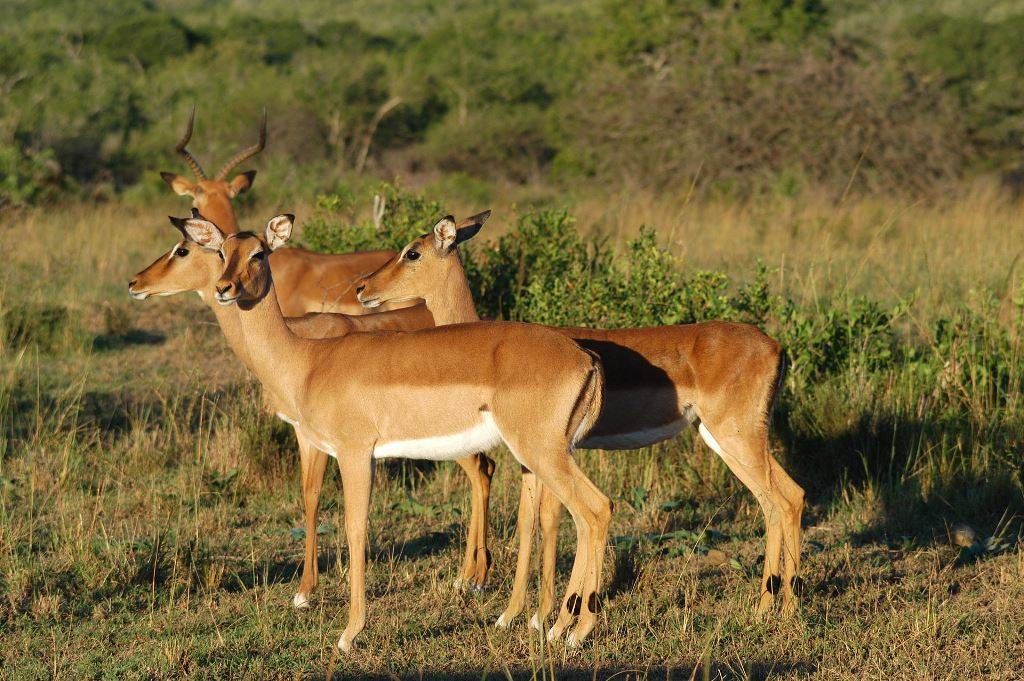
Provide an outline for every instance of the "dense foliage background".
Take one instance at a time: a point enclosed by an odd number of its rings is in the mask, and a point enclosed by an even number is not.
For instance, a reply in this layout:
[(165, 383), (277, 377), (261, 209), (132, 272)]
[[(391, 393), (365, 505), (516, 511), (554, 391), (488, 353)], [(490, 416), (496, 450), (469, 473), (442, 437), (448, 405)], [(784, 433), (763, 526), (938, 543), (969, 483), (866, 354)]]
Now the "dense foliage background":
[(967, 175), (995, 172), (1018, 183), (1023, 126), (1024, 5), (1016, 0), (909, 2), (890, 0), (516, 0), (303, 2), (226, 0), (112, 0), (97, 4), (80, 0), (9, 0), (0, 7), (0, 207), (41, 202), (69, 194), (104, 196), (141, 184), (153, 188), (192, 103), (199, 103), (202, 156), (213, 171), (238, 141), (252, 136), (259, 110), (269, 106), (272, 130), (266, 170), (276, 186), (292, 177), (319, 190), (341, 175), (369, 171), (386, 176), (444, 172), (469, 183), (493, 180), (578, 187), (581, 181), (679, 191), (699, 176), (701, 191), (741, 193), (769, 190), (793, 193), (808, 185), (857, 190), (918, 190)]

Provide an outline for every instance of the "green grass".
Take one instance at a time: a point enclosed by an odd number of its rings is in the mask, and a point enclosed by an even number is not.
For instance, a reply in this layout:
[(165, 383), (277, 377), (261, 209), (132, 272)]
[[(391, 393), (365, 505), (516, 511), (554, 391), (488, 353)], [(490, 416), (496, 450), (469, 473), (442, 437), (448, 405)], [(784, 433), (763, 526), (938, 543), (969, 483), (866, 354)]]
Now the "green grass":
[[(510, 632), (492, 628), (510, 589), (518, 467), (500, 450), (493, 499), (494, 587), (481, 593), (456, 593), (450, 586), (461, 558), (462, 528), (469, 506), (468, 487), (453, 464), (380, 466), (372, 508), (368, 625), (351, 657), (334, 652), (348, 604), (339, 476), (329, 468), (320, 536), (321, 583), (307, 612), (290, 609), (302, 558), (298, 462), (290, 432), (259, 412), (259, 392), (236, 365), (196, 296), (136, 303), (123, 294), (125, 281), (175, 241), (158, 216), (174, 211), (171, 198), (151, 210), (85, 207), (17, 215), (1, 280), (4, 308), (63, 304), (76, 332), (47, 349), (31, 343), (6, 344), (0, 369), (0, 674), (7, 678), (483, 678), (865, 678), (1015, 678), (1023, 652), (1024, 555), (1020, 549), (1022, 429), (1020, 399), (1001, 395), (996, 409), (952, 371), (944, 390), (963, 399), (958, 419), (927, 378), (908, 372), (841, 372), (785, 394), (776, 422), (774, 450), (808, 492), (803, 556), (808, 592), (798, 618), (758, 620), (753, 614), (764, 531), (756, 503), (709, 450), (689, 435), (637, 453), (579, 453), (581, 465), (616, 503), (606, 564), (605, 603), (600, 624), (580, 652), (544, 646), (521, 619)], [(937, 257), (985, 221), (985, 213), (958, 224), (953, 217), (916, 256), (933, 259), (932, 279), (983, 266), (984, 248), (970, 258)], [(836, 253), (836, 269), (849, 273), (879, 254), (874, 240), (857, 250), (857, 221)], [(900, 252), (885, 275), (903, 297), (923, 288), (909, 253)], [(949, 542), (951, 526), (968, 522), (989, 545), (962, 549)], [(563, 589), (575, 539), (569, 521), (563, 523), (558, 587)], [(811, 264), (797, 257), (793, 281), (806, 281)], [(955, 285), (948, 295), (966, 305), (968, 294)], [(902, 246), (914, 240), (902, 232), (894, 237)]]

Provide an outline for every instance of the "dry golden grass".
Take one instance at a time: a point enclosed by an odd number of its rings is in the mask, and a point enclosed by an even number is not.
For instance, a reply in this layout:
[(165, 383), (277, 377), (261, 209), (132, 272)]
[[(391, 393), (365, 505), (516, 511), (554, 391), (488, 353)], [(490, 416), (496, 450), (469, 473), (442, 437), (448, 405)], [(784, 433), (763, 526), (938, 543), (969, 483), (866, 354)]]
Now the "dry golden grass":
[(723, 201), (695, 202), (683, 195), (672, 200), (638, 191), (581, 201), (574, 209), (582, 227), (609, 233), (619, 242), (636, 234), (639, 225), (655, 226), (669, 248), (694, 267), (722, 270), (742, 281), (757, 258), (774, 268), (788, 293), (811, 300), (842, 289), (890, 300), (914, 299), (923, 311), (934, 314), (962, 301), (971, 290), (990, 288), (1004, 294), (1020, 275), (1019, 262), (1024, 250), (1024, 214), (1019, 204), (1009, 201), (991, 183), (979, 183), (952, 196), (935, 199), (852, 197), (837, 199), (824, 193), (808, 193), (797, 197), (744, 202)]

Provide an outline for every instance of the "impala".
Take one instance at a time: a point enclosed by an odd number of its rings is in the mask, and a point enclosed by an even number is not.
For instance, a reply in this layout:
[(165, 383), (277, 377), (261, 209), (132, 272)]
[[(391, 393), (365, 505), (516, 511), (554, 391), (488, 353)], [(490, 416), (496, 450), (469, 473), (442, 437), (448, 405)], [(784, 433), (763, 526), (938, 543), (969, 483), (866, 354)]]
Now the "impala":
[(527, 469), (569, 510), (577, 529), (577, 550), (561, 612), (547, 636), (557, 638), (579, 616), (568, 642), (576, 645), (593, 629), (611, 504), (575, 464), (570, 449), (587, 434), (600, 413), (603, 378), (598, 360), (566, 336), (534, 325), (484, 322), (402, 333), (357, 333), (334, 339), (305, 340), (291, 333), (281, 313), (267, 255), (289, 240), (294, 217), (285, 214), (269, 220), (263, 237), (250, 232), (225, 234), (209, 220), (189, 219), (182, 225), (194, 242), (220, 254), (224, 272), (215, 287), (218, 303), (236, 306), (254, 372), (266, 389), (295, 415), (295, 426), (307, 440), (338, 459), (343, 486), (351, 597), (349, 621), (337, 645), (347, 652), (365, 623), (366, 535), (374, 460), (392, 456), (446, 461), (504, 442), (523, 467)]
[[(236, 309), (216, 304), (214, 285), (221, 274), (222, 264), (217, 254), (196, 246), (181, 227), (181, 222), (171, 221), (181, 232), (181, 240), (133, 278), (129, 284), (129, 293), (134, 298), (142, 300), (152, 296), (167, 296), (182, 292), (196, 291), (212, 311), (231, 349), (247, 369), (252, 368)], [(481, 454), (461, 458), (457, 461), (471, 480), (471, 509), (465, 553), (457, 583), (482, 587), (486, 582), (491, 561), (487, 541), (490, 482), (495, 462)], [(342, 336), (351, 332), (385, 330), (411, 330), (433, 327), (433, 320), (423, 305), (381, 313), (356, 316), (327, 313), (314, 313), (287, 320), (289, 327), (296, 333), (307, 338), (324, 338)], [(305, 550), (302, 579), (292, 604), (299, 608), (308, 607), (310, 593), (317, 585), (317, 518), (322, 481), (328, 456), (312, 445), (295, 429), (300, 452), (302, 491), (305, 508)], [(286, 407), (267, 394), (271, 411), (286, 421), (290, 420)], [(459, 223), (464, 226), (478, 225), (479, 215)], [(223, 205), (231, 216), (228, 224), (235, 224), (230, 204)], [(200, 217), (200, 213), (193, 208), (193, 217)]]
[[(737, 323), (707, 322), (695, 324), (645, 328), (604, 330), (576, 327), (555, 329), (599, 356), (606, 376), (605, 402), (596, 425), (578, 447), (620, 450), (641, 448), (676, 436), (687, 423), (696, 424), (700, 435), (758, 500), (766, 522), (766, 549), (762, 588), (757, 608), (760, 613), (770, 608), (780, 590), (784, 615), (795, 609), (794, 590), (801, 591), (799, 572), (803, 491), (769, 453), (768, 434), (770, 415), (784, 372), (784, 356), (778, 343), (751, 325)], [(442, 219), (432, 232), (416, 238), (380, 269), (359, 283), (357, 296), (366, 307), (414, 299), (423, 299), (438, 326), (474, 322), (478, 318), (459, 253), (452, 247), (477, 233)], [(537, 629), (551, 608), (555, 554), (560, 506), (535, 491), (535, 482), (525, 475), (519, 514), (519, 554), (510, 603), (496, 624), (507, 627), (524, 607), (534, 520), (539, 510), (544, 545), (540, 605), (531, 623)], [(784, 576), (779, 574), (784, 553)]]
[[(341, 312), (354, 315), (365, 313), (365, 309), (356, 301), (353, 282), (381, 265), (394, 255), (394, 251), (382, 250), (342, 254), (320, 254), (297, 248), (288, 248), (273, 252), (272, 263), (280, 291), (282, 310), (287, 317), (295, 317), (311, 312)], [(176, 174), (162, 171), (161, 176), (175, 193), (192, 198), (194, 208), (225, 230), (238, 232), (238, 224), (231, 206), (231, 200), (251, 188), (257, 171), (247, 171), (227, 180), (229, 173), (242, 162), (260, 153), (266, 145), (267, 122), (265, 109), (260, 125), (256, 144), (239, 151), (216, 174), (213, 179), (208, 179), (201, 165), (187, 147), (193, 133), (195, 110), (193, 106), (184, 135), (174, 149), (185, 161), (197, 178), (195, 182)]]

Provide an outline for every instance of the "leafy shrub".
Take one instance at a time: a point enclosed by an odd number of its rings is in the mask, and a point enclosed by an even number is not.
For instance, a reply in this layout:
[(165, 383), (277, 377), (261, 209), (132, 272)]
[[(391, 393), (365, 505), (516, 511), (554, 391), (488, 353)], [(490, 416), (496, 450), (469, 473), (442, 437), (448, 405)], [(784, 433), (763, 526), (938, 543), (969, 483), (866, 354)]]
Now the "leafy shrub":
[[(241, 109), (247, 119), (259, 102), (270, 105), (273, 142), (263, 155), (276, 177), (300, 174), (320, 189), (353, 170), (399, 172), (442, 171), (516, 182), (555, 182), (561, 189), (581, 182), (675, 188), (698, 176), (697, 192), (794, 194), (819, 184), (831, 191), (924, 191), (974, 171), (1019, 169), (1024, 130), (1024, 81), (1017, 77), (1023, 54), (1024, 14), (964, 8), (947, 14), (942, 8), (907, 9), (894, 2), (872, 10), (860, 3), (825, 3), (820, 0), (689, 0), (602, 0), (580, 6), (512, 0), (461, 3), (443, 13), (427, 7), (366, 28), (347, 4), (324, 5), (310, 24), (240, 5), (182, 16), (131, 0), (86, 6), (81, 3), (25, 3), (0, 30), (0, 146), (13, 146), (19, 164), (39, 153), (51, 153), (69, 181), (49, 185), (56, 191), (122, 190), (168, 156), (167, 111), (175, 111), (173, 129), (181, 127), (181, 112), (205, 93), (216, 93), (218, 119), (201, 133), (204, 154), (227, 154), (225, 139), (234, 139)], [(18, 203), (45, 201), (48, 194), (19, 187)]]
[(112, 59), (126, 61), (134, 60), (144, 67), (150, 67), (182, 55), (188, 51), (191, 41), (189, 32), (183, 24), (171, 15), (160, 13), (151, 13), (138, 16), (113, 25), (104, 31), (98, 42), (99, 49)]
[(267, 64), (278, 65), (288, 62), (305, 47), (316, 44), (316, 38), (308, 33), (299, 22), (290, 20), (268, 20), (252, 15), (235, 15), (226, 27), (226, 34), (243, 39), (247, 44), (258, 45), (263, 61)]
[(846, 300), (840, 299), (824, 309), (805, 309), (787, 301), (780, 306), (776, 322), (778, 338), (786, 349), (792, 364), (792, 373), (804, 379), (813, 379), (853, 367), (876, 370), (888, 367), (894, 359), (895, 340), (892, 314), (885, 312), (875, 301), (859, 296)]
[(899, 33), (898, 54), (909, 62), (911, 69), (921, 77), (939, 80), (944, 90), (950, 93), (964, 112), (968, 133), (991, 162), (1005, 159), (1018, 166), (1019, 147), (1024, 138), (1024, 88), (1019, 79), (1020, 65), (1024, 59), (1024, 46), (1019, 39), (1024, 26), (1024, 14), (1010, 15), (996, 21), (969, 14), (957, 16), (929, 12), (908, 17)]
[(11, 206), (20, 206), (38, 203), (56, 198), (64, 186), (65, 180), (62, 176), (60, 165), (56, 162), (52, 149), (34, 154), (12, 146), (0, 146), (0, 209)]
[(991, 295), (977, 296), (971, 304), (960, 307), (953, 315), (936, 321), (933, 328), (934, 342), (920, 358), (917, 368), (936, 384), (936, 395), (943, 402), (956, 408), (986, 411), (1003, 408), (1012, 395), (1019, 394), (1024, 387), (1024, 349), (1020, 340), (1024, 335), (1024, 316), (1019, 305), (1014, 311), (1014, 317), (1010, 326), (1000, 321), (999, 302)]
[[(444, 213), (440, 203), (390, 184), (382, 184), (364, 196), (357, 197), (352, 192), (344, 190), (318, 196), (316, 211), (306, 223), (301, 234), (305, 246), (313, 250), (336, 253), (389, 248), (399, 249), (417, 236), (429, 230)], [(376, 195), (385, 203), (379, 230), (371, 219), (357, 221), (358, 205), (369, 205)]]
[(824, 4), (821, 0), (749, 0), (737, 4), (737, 22), (754, 40), (767, 41), (776, 40), (794, 47), (811, 32), (825, 27), (826, 11)]

